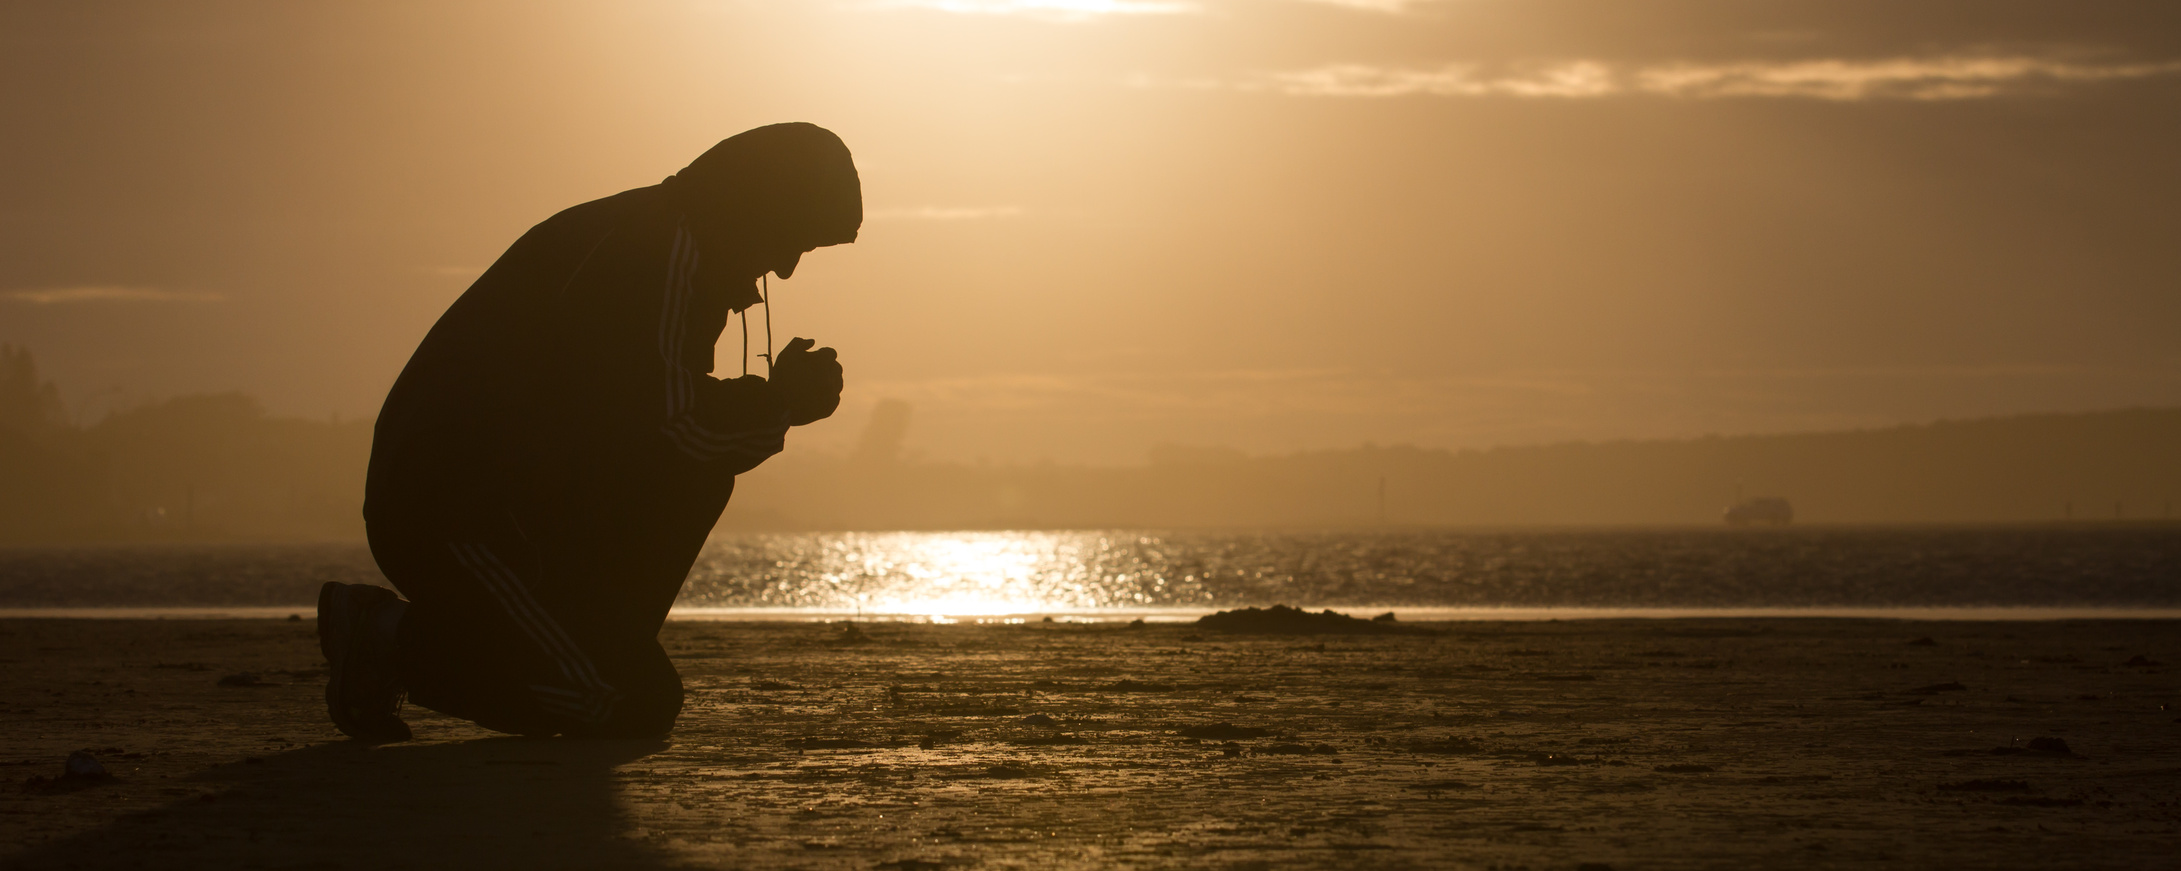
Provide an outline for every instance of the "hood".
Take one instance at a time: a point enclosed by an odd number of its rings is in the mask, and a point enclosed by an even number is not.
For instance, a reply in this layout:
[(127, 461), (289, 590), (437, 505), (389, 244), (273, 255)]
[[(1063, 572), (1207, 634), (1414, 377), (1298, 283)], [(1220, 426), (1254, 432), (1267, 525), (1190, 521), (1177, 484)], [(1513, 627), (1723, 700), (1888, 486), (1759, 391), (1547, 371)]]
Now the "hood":
[(755, 128), (719, 142), (666, 182), (693, 205), (740, 222), (765, 226), (801, 247), (821, 247), (854, 242), (863, 217), (859, 177), (847, 146), (836, 134), (810, 123), (790, 122)]

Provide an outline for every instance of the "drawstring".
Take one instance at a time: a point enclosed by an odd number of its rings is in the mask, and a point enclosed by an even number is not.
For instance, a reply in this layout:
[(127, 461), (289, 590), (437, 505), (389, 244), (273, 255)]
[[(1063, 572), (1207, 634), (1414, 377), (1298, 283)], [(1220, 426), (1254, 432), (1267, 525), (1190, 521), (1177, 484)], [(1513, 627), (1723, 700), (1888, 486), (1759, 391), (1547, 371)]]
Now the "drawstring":
[(761, 301), (765, 307), (764, 321), (767, 351), (765, 357), (767, 364), (767, 378), (771, 379), (774, 361), (773, 348), (773, 337), (770, 317), (769, 274), (761, 276)]
[[(765, 305), (764, 322), (767, 350), (763, 356), (767, 364), (766, 376), (769, 380), (772, 375), (774, 359), (772, 329), (770, 320), (769, 275), (761, 276), (760, 302)], [(748, 361), (750, 354), (749, 326), (747, 320), (747, 306), (739, 312), (742, 334), (742, 376), (750, 375)]]

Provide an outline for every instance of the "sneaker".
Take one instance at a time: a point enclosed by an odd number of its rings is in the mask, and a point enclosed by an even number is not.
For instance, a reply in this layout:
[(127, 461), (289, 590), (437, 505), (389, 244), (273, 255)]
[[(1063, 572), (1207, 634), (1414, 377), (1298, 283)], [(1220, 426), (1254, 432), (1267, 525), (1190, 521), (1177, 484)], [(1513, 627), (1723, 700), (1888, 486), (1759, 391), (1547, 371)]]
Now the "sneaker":
[(393, 631), (406, 604), (384, 587), (328, 582), (322, 586), (318, 604), (318, 630), (321, 648), (329, 664), (326, 698), (329, 715), (343, 734), (370, 743), (389, 743), (411, 740), (411, 731), (399, 714), (405, 696), (394, 670), (392, 643)]

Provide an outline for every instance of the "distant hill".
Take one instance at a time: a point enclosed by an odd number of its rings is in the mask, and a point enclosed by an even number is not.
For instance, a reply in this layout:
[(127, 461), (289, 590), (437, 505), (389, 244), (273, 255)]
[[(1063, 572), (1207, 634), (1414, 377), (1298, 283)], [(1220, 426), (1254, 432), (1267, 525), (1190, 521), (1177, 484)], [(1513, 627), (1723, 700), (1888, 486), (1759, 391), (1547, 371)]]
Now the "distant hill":
[[(1713, 524), (1739, 493), (1791, 499), (1799, 523), (2023, 522), (2163, 518), (2181, 501), (2181, 407), (2008, 417), (1847, 432), (1568, 444), (1461, 451), (1380, 446), (1256, 458), (1223, 448), (1158, 447), (1142, 465), (1118, 467), (920, 463), (900, 460), (910, 409), (885, 404), (850, 457), (787, 453), (744, 477), (719, 527), (726, 530), (1307, 526), (1375, 524), (1382, 516), (1395, 525)], [(73, 426), (26, 351), (0, 348), (0, 542), (270, 538), (353, 539), (362, 537), (360, 510), (372, 423), (273, 417), (241, 394), (183, 397), (112, 415), (88, 427)]]
[(250, 538), (361, 539), (363, 480), (371, 438), (371, 422), (269, 417), (255, 400), (239, 393), (182, 397), (112, 414), (90, 427), (69, 426), (52, 385), (38, 381), (34, 362), (25, 351), (0, 348), (0, 542), (57, 542)]

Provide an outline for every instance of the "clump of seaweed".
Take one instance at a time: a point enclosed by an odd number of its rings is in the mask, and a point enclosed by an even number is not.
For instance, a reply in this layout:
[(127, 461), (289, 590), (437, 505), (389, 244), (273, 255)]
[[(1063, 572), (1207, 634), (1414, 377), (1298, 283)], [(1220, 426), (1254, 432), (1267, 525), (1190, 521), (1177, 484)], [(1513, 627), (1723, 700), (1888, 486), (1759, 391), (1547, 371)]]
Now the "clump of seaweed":
[(1342, 634), (1437, 634), (1435, 630), (1387, 621), (1383, 622), (1353, 617), (1328, 610), (1313, 614), (1284, 604), (1261, 609), (1253, 607), (1219, 612), (1200, 618), (1196, 624), (1205, 630), (1243, 634), (1291, 635)]

